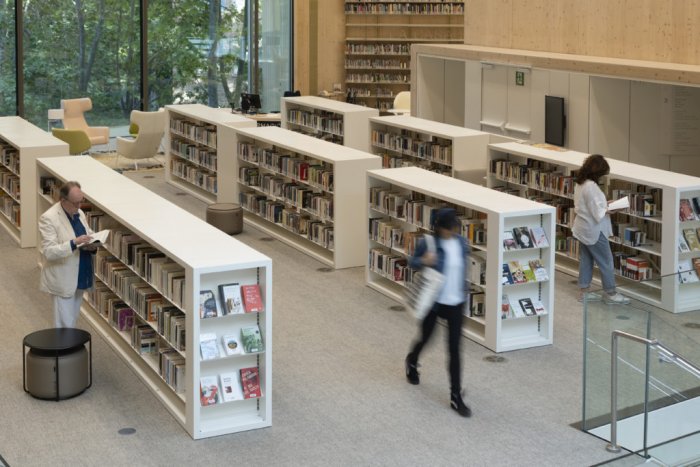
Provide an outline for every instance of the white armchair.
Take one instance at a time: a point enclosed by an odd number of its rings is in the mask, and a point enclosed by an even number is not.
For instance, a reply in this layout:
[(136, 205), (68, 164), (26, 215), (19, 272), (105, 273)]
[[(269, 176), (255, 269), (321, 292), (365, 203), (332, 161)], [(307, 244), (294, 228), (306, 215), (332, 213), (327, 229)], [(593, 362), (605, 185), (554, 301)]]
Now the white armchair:
[(117, 164), (120, 155), (135, 161), (135, 166), (138, 170), (138, 160), (152, 158), (156, 155), (164, 135), (166, 122), (166, 114), (164, 108), (154, 112), (144, 112), (136, 110), (131, 111), (130, 122), (138, 127), (138, 132), (135, 138), (128, 138), (118, 137), (116, 142), (117, 158)]
[(395, 115), (410, 115), (411, 109), (411, 98), (410, 91), (400, 91), (395, 97), (393, 104), (393, 108), (386, 111)]
[(69, 130), (83, 130), (88, 136), (92, 145), (108, 144), (109, 140), (109, 127), (94, 127), (88, 126), (83, 113), (92, 109), (92, 103), (90, 98), (78, 98), (76, 99), (65, 99), (61, 100), (61, 107), (64, 111), (63, 120), (63, 128)]

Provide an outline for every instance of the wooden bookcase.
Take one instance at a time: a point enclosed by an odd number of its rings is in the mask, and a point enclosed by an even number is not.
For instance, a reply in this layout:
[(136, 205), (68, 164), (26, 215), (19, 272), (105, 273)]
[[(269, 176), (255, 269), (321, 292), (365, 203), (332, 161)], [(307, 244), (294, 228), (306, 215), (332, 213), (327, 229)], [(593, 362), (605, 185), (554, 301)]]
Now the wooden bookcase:
[(383, 158), (383, 168), (410, 166), (416, 166), (461, 179), (483, 179), (486, 173), (486, 152), (491, 136), (487, 133), (409, 116), (387, 116), (370, 118), (371, 151)]
[(0, 117), (0, 223), (22, 248), (33, 247), (37, 245), (37, 232), (35, 226), (37, 221), (36, 206), (36, 167), (35, 158), (40, 157), (67, 156), (69, 152), (68, 144), (19, 117), (11, 116), (9, 117)]
[(325, 98), (313, 96), (303, 96), (301, 97), (282, 97), (281, 104), (282, 128), (288, 129), (316, 137), (351, 148), (369, 152), (369, 118), (379, 116), (378, 110)]
[[(391, 169), (371, 170), (367, 172), (369, 233), (367, 242), (369, 254), (366, 266), (366, 280), (370, 287), (398, 301), (402, 301), (408, 284), (412, 281), (413, 271), (405, 265), (420, 235), (432, 231), (429, 223), (430, 213), (433, 209), (444, 206), (454, 207), (463, 219), (463, 232), (470, 241), (473, 256), (478, 256), (483, 264), (483, 275), (470, 266), (470, 286), (472, 293), (465, 309), (463, 335), (497, 352), (552, 344), (554, 311), (554, 250), (552, 242), (547, 246), (506, 251), (504, 247), (504, 233), (519, 227), (541, 227), (550, 242), (554, 237), (554, 207), (513, 196), (415, 167), (403, 167)], [(502, 264), (514, 261), (526, 265), (532, 260), (539, 260), (548, 275), (548, 280), (533, 281), (517, 284), (502, 285)], [(519, 299), (539, 300), (546, 311), (538, 315), (517, 317), (512, 313), (502, 316), (504, 295), (513, 307), (519, 306)], [(475, 305), (480, 302), (484, 304), (480, 309)]]
[[(95, 330), (134, 371), (192, 437), (196, 439), (270, 426), (272, 385), (272, 279), (271, 260), (166, 200), (90, 158), (63, 157), (37, 160), (37, 186), (45, 187), (49, 178), (59, 183), (71, 179), (79, 180), (91, 209), (86, 213), (93, 228), (111, 228), (109, 239), (96, 255), (95, 288), (83, 302), (82, 315)], [(219, 377), (223, 373), (238, 373), (241, 368), (258, 368), (262, 397), (226, 402), (203, 407), (200, 402), (200, 377)], [(223, 308), (217, 286), (230, 283), (259, 284), (264, 312), (222, 315)], [(259, 326), (264, 346), (263, 352), (224, 356), (222, 336), (239, 334), (241, 327)], [(200, 319), (200, 291), (214, 291), (219, 317)], [(220, 358), (204, 360), (200, 353), (200, 335), (214, 333)], [(149, 299), (165, 303), (162, 313), (148, 320), (143, 305), (144, 293)], [(55, 202), (40, 188), (37, 199), (38, 212), (43, 212)], [(117, 312), (119, 305), (108, 301), (116, 296), (135, 310), (131, 319), (126, 312)], [(132, 233), (141, 240), (136, 247), (127, 247), (128, 242), (135, 242), (125, 234)], [(132, 331), (119, 331), (120, 316), (127, 328), (133, 323)], [(150, 260), (138, 259), (141, 253), (154, 255)], [(170, 329), (166, 324), (166, 310), (170, 315)]]
[[(610, 174), (602, 180), (602, 188), (609, 200), (622, 194), (612, 190), (626, 190), (633, 193), (648, 194), (656, 209), (656, 214), (648, 215), (634, 209), (634, 201), (629, 212), (612, 214), (614, 236), (611, 240), (611, 247), (616, 258), (617, 287), (622, 293), (671, 312), (682, 312), (700, 309), (700, 282), (680, 283), (677, 273), (680, 260), (700, 257), (700, 251), (679, 253), (679, 239), (684, 229), (700, 227), (700, 221), (679, 222), (679, 200), (700, 196), (700, 178), (647, 167), (619, 160), (607, 159), (610, 166)], [(578, 242), (572, 237), (571, 230), (573, 219), (573, 173), (580, 168), (588, 154), (572, 151), (562, 151), (520, 143), (489, 144), (490, 173), (487, 179), (489, 187), (504, 187), (517, 191), (523, 196), (530, 196), (557, 206), (556, 269), (578, 276)], [(626, 276), (635, 276), (634, 265), (626, 257), (646, 259), (652, 275), (650, 279), (638, 280)], [(640, 244), (631, 238), (625, 239), (626, 228), (638, 229), (646, 234), (646, 239)], [(541, 165), (538, 183), (538, 169), (526, 170), (527, 166)], [(543, 185), (545, 181), (556, 184), (556, 189)]]
[(167, 105), (168, 121), (166, 151), (165, 178), (167, 182), (208, 203), (225, 202), (235, 202), (235, 194), (230, 184), (220, 183), (220, 174), (233, 173), (233, 150), (236, 146), (234, 127), (256, 127), (256, 121), (222, 108), (213, 108), (200, 104), (186, 104), (184, 105)]
[(348, 97), (356, 102), (384, 111), (393, 107), (393, 100), (399, 92), (410, 90), (410, 46), (417, 43), (462, 43), (464, 27), (464, 1), (365, 1), (345, 0), (346, 29), (345, 60), (345, 79)]
[(244, 210), (247, 222), (324, 263), (337, 269), (364, 265), (365, 255), (365, 208), (359, 200), (364, 198), (365, 171), (381, 167), (381, 158), (278, 127), (237, 128), (238, 145), (237, 164), (239, 201)]

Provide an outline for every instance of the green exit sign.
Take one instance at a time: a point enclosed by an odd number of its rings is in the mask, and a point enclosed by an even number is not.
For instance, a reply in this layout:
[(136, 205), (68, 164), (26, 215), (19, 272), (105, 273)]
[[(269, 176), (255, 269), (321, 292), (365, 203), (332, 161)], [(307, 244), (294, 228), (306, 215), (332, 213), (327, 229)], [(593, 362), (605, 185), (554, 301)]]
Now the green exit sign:
[(515, 84), (518, 86), (524, 86), (524, 81), (525, 81), (524, 77), (525, 73), (522, 71), (516, 71), (515, 74)]

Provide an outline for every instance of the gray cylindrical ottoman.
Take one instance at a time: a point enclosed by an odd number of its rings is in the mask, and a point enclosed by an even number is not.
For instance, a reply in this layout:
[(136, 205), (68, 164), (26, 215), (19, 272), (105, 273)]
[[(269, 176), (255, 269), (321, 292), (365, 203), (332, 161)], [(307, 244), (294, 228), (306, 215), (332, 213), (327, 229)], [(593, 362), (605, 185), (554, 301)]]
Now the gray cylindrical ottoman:
[(208, 206), (206, 213), (206, 222), (230, 235), (239, 234), (243, 229), (243, 212), (240, 205), (232, 203), (216, 203)]

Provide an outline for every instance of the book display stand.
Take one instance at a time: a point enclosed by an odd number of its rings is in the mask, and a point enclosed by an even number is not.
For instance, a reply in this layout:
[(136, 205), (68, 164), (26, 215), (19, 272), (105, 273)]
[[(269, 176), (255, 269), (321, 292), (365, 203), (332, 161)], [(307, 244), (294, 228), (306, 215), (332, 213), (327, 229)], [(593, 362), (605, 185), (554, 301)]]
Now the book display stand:
[[(614, 235), (610, 239), (615, 261), (618, 289), (626, 295), (672, 312), (681, 312), (700, 309), (700, 281), (684, 282), (678, 274), (680, 268), (684, 263), (700, 257), (700, 244), (695, 250), (682, 248), (683, 240), (693, 232), (697, 235), (700, 220), (683, 220), (680, 214), (684, 199), (691, 205), (694, 198), (700, 196), (700, 178), (666, 171), (608, 158), (611, 173), (602, 180), (602, 188), (609, 200), (616, 200), (628, 195), (631, 208), (611, 214)], [(555, 206), (557, 231), (555, 241), (557, 269), (574, 275), (578, 274), (579, 243), (570, 233), (574, 217), (573, 202), (574, 184), (573, 177), (589, 154), (518, 143), (489, 144), (489, 166), (488, 187), (508, 191)]]
[(282, 97), (281, 102), (282, 128), (302, 133), (351, 148), (369, 152), (369, 118), (379, 116), (378, 110), (325, 98), (313, 96), (304, 96), (300, 97)]
[(443, 43), (463, 43), (464, 17), (464, 1), (441, 1), (437, 2), (417, 1), (369, 1), (345, 0), (346, 33), (345, 56), (345, 80), (348, 98), (357, 103), (385, 111), (393, 108), (393, 100), (400, 91), (410, 91), (410, 49), (412, 44), (436, 42)]
[(69, 152), (68, 144), (19, 117), (0, 117), (0, 223), (22, 248), (33, 247), (37, 244), (37, 231), (35, 227), (38, 217), (36, 213), (36, 167), (35, 158), (40, 157), (67, 156)]
[[(110, 229), (109, 238), (95, 254), (95, 285), (83, 302), (82, 315), (138, 376), (193, 438), (197, 439), (271, 426), (272, 272), (270, 259), (91, 158), (62, 157), (37, 160), (39, 187), (37, 203), (40, 213), (54, 204), (50, 189), (69, 179), (79, 180), (87, 203), (84, 208), (92, 230)], [(237, 297), (245, 297), (245, 304), (237, 303)]]
[(234, 173), (233, 160), (233, 150), (236, 146), (234, 128), (243, 127), (256, 127), (256, 121), (239, 114), (233, 114), (230, 109), (212, 108), (201, 104), (165, 105), (168, 117), (168, 129), (166, 133), (166, 153), (165, 178), (167, 182), (208, 203), (236, 202), (231, 184), (222, 183), (223, 175)]
[(244, 210), (246, 222), (328, 265), (337, 269), (364, 265), (365, 255), (365, 209), (360, 200), (364, 198), (364, 184), (367, 170), (381, 167), (381, 158), (351, 148), (343, 147), (275, 126), (246, 129), (237, 129), (238, 147), (237, 163), (239, 202)]
[[(431, 219), (440, 207), (449, 206), (457, 209), (463, 235), (467, 238), (472, 249), (469, 267), (470, 302), (466, 304), (463, 331), (465, 336), (497, 352), (552, 344), (554, 309), (554, 249), (550, 241), (553, 237), (555, 208), (503, 193), (495, 193), (489, 189), (415, 167), (368, 170), (368, 209), (369, 213), (368, 262), (366, 266), (366, 279), (370, 287), (398, 301), (402, 301), (408, 285), (413, 281), (415, 273), (407, 264), (421, 235), (432, 232)], [(506, 240), (519, 238), (513, 232), (526, 231), (531, 242), (511, 246)], [(504, 280), (504, 263), (522, 280)], [(539, 266), (536, 276), (534, 266)]]

